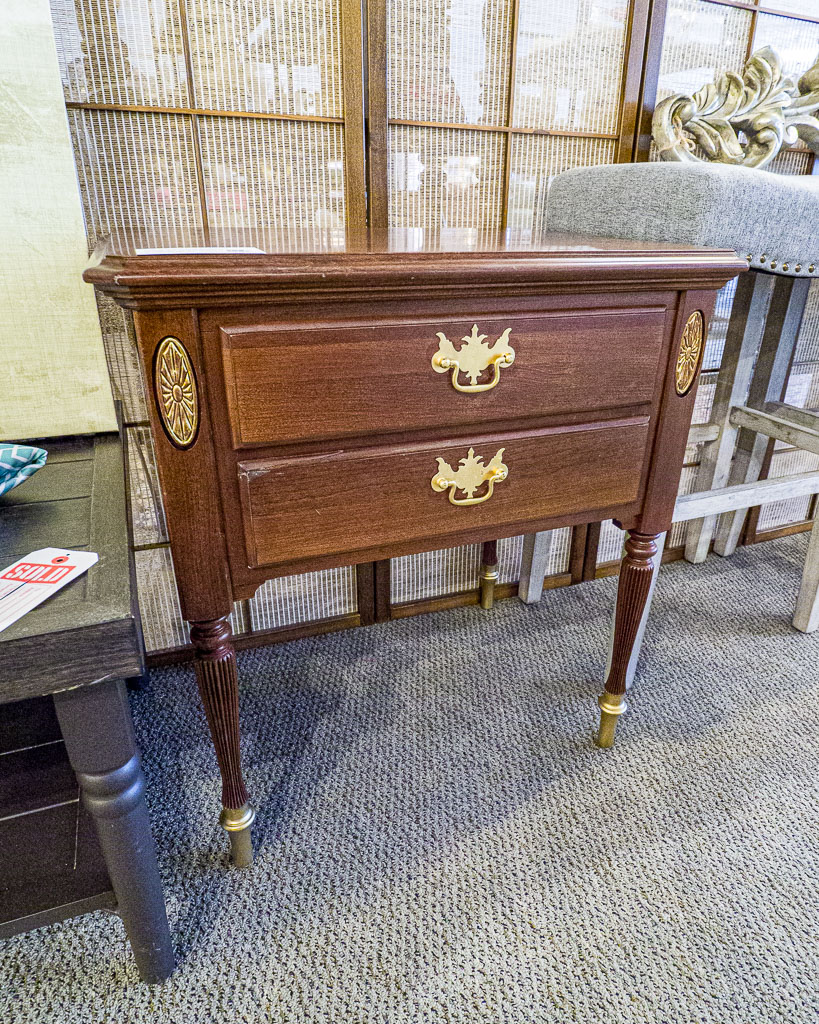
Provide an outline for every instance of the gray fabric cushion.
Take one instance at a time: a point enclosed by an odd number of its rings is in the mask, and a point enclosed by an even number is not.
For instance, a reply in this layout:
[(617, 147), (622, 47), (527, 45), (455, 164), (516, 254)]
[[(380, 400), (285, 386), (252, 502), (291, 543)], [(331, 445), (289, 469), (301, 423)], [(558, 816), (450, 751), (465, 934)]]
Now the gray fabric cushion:
[(577, 168), (556, 176), (550, 187), (547, 212), (547, 230), (650, 241), (663, 241), (733, 249), (753, 267), (789, 276), (819, 276), (819, 176), (781, 176), (762, 170), (715, 164), (649, 162)]

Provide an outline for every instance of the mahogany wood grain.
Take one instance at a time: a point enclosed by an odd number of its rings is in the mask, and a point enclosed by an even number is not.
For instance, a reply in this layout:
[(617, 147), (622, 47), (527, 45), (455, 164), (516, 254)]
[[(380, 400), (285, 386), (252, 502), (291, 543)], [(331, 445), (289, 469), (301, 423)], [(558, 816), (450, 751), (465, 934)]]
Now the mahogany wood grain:
[[(284, 442), (433, 428), (531, 418), (548, 409), (552, 415), (608, 409), (651, 401), (654, 379), (663, 344), (665, 307), (621, 310), (607, 308), (548, 314), (536, 319), (509, 317), (498, 320), (456, 320), (438, 318), (426, 323), (315, 329), (285, 322), (253, 328), (221, 328), (220, 335), (233, 444), (237, 448)], [(431, 361), (439, 346), (440, 331), (459, 349), (475, 324), (490, 346), (509, 328), (508, 342), (516, 352), (513, 365), (501, 368), (497, 385), (487, 392), (466, 394), (455, 389), (450, 372), (436, 372)], [(618, 335), (617, 359), (611, 360), (612, 334)], [(490, 382), (493, 371), (488, 368), (478, 382)], [(459, 385), (469, 384), (469, 378), (460, 373)]]
[(656, 535), (646, 535), (630, 532), (625, 541), (625, 553), (621, 563), (616, 606), (614, 639), (611, 664), (605, 686), (606, 692), (616, 695), (625, 694), (627, 670), (632, 651), (650, 589), (654, 570), (652, 560), (657, 551)]
[(676, 390), (676, 359), (679, 342), (686, 322), (691, 314), (698, 310), (702, 313), (704, 325), (703, 332), (704, 338), (713, 310), (716, 296), (714, 292), (688, 291), (681, 294), (676, 316), (674, 340), (663, 381), (660, 385), (662, 398), (657, 420), (658, 425), (653, 448), (642, 512), (634, 528), (645, 534), (658, 534), (666, 531), (671, 523), (679, 486), (679, 482), (698, 385), (698, 378), (686, 395), (680, 396)]
[(632, 293), (645, 288), (717, 288), (748, 266), (732, 252), (679, 245), (548, 235), (542, 249), (536, 251), (303, 254), (241, 253), (182, 255), (105, 256), (102, 262), (85, 270), (84, 280), (97, 285), (124, 307), (138, 309), (210, 308), (259, 302), (273, 307), (302, 300), (312, 303), (316, 312), (333, 311), (328, 304), (356, 294), (359, 302), (443, 299), (451, 303), (468, 296), (469, 300), (554, 293), (578, 295), (604, 290)]
[(152, 380), (154, 355), (161, 341), (168, 336), (176, 337), (184, 344), (193, 365), (199, 390), (201, 421), (195, 443), (190, 448), (182, 450), (174, 445), (163, 428), (153, 395), (150, 390), (147, 399), (157, 462), (183, 617), (189, 621), (215, 619), (228, 614), (232, 608), (232, 596), (228, 577), (225, 533), (218, 493), (212, 485), (216, 477), (215, 456), (210, 419), (209, 388), (201, 357), (197, 318), (190, 309), (162, 312), (135, 313), (134, 320), (146, 379)]
[(248, 793), (241, 771), (239, 744), (239, 712), (237, 674), (235, 650), (231, 641), (232, 632), (228, 617), (191, 624), (190, 635), (196, 654), (195, 667), (198, 687), (213, 741), (222, 779), (222, 803), (225, 808), (241, 809), (248, 802)]
[[(399, 550), (408, 545), (422, 551), (433, 537), (440, 548), (456, 542), (468, 531), (490, 534), (499, 526), (506, 535), (543, 528), (541, 524), (601, 509), (637, 507), (649, 426), (647, 415), (626, 420), (605, 421), (576, 427), (476, 436), (468, 443), (445, 440), (302, 457), (274, 458), (241, 462), (238, 467), (248, 565), (271, 567), (330, 556), (335, 565), (370, 559), (372, 550), (385, 546)], [(455, 506), (445, 493), (436, 493), (431, 486), (439, 456), (455, 469), (471, 447), (487, 463), (502, 448), (508, 479), (496, 484), (492, 496), (480, 505)]]

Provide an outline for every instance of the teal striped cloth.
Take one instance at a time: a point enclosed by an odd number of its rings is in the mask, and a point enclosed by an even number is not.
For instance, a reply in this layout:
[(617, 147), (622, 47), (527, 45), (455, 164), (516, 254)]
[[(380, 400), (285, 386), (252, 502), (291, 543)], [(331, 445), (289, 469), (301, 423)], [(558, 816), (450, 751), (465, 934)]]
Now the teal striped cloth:
[(0, 442), (0, 496), (20, 484), (44, 465), (47, 459), (47, 452), (42, 449), (27, 445)]

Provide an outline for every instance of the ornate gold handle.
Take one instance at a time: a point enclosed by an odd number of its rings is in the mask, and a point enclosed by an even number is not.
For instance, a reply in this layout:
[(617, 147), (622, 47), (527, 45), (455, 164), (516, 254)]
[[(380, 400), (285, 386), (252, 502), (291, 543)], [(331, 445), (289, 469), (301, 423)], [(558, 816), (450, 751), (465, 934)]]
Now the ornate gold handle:
[[(437, 457), (438, 471), (431, 481), (432, 489), (437, 492), (449, 491), (449, 501), (454, 505), (475, 505), (486, 501), (492, 496), (495, 483), (504, 481), (508, 474), (508, 467), (501, 461), (505, 448), (500, 449), (486, 466), (482, 456), (475, 456), (474, 449), (470, 448), (466, 457), (461, 459), (456, 471), (441, 457)], [(488, 485), (485, 493), (476, 497), (475, 492), (484, 484)], [(468, 496), (460, 499), (455, 496), (459, 490)]]
[[(515, 358), (515, 352), (508, 343), (511, 328), (507, 328), (496, 342), (491, 346), (484, 344), (487, 335), (478, 334), (478, 325), (474, 324), (470, 335), (462, 337), (463, 344), (460, 349), (456, 349), (443, 332), (436, 332), (440, 343), (438, 349), (432, 358), (432, 366), (435, 372), (442, 373), (452, 370), (451, 381), (454, 388), (461, 393), (474, 393), (483, 392), (493, 389), (499, 381), (501, 367), (511, 366)], [(493, 377), (488, 383), (478, 384), (477, 382), (483, 372), (491, 366), (493, 370)], [(472, 383), (466, 385), (459, 383), (460, 372), (468, 377)]]

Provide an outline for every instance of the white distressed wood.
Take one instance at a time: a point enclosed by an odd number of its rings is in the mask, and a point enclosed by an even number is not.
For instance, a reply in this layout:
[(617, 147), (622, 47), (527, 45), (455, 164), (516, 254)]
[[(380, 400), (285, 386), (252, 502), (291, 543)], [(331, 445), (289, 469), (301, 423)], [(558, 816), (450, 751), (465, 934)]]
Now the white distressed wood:
[[(729, 421), (732, 408), (747, 401), (757, 352), (760, 346), (775, 283), (774, 275), (751, 271), (739, 277), (712, 409), (711, 422), (720, 427), (719, 439), (705, 446), (697, 476), (695, 491), (702, 492), (724, 488), (728, 483), (738, 428)], [(716, 518), (712, 514), (689, 528), (685, 550), (685, 558), (691, 562), (702, 562), (707, 556), (716, 526)]]
[(768, 402), (765, 406), (765, 411), (803, 427), (814, 430), (819, 430), (819, 413), (817, 412), (792, 406), (784, 402)]
[(797, 424), (790, 419), (786, 419), (768, 412), (741, 406), (732, 410), (730, 419), (735, 426), (744, 427), (814, 454), (819, 454), (819, 430), (808, 428)]
[[(764, 333), (745, 405), (753, 409), (765, 408), (767, 403), (784, 399), (791, 364), (800, 331), (811, 280), (779, 277), (776, 281), (765, 325)], [(769, 438), (748, 429), (739, 429), (736, 450), (727, 485), (733, 486), (758, 480), (768, 451)], [(714, 541), (714, 551), (724, 557), (734, 553), (739, 541), (748, 510), (743, 509), (721, 516)]]
[[(658, 576), (667, 535), (663, 533), (657, 537), (657, 554), (652, 558), (653, 572), (650, 588), (638, 629), (626, 673), (626, 689), (630, 689), (632, 685), (642, 647), (647, 622)], [(609, 638), (607, 661), (604, 680), (608, 677), (612, 659), (616, 610), (616, 603), (612, 616)]]
[(719, 424), (713, 423), (692, 425), (689, 431), (687, 442), (689, 446), (712, 442), (718, 439), (720, 432), (720, 428)]
[(729, 511), (751, 507), (758, 504), (778, 501), (819, 492), (819, 470), (709, 491), (680, 496), (676, 501), (673, 522), (694, 520), (706, 516), (715, 516)]
[(812, 529), (793, 621), (793, 626), (800, 631), (807, 633), (815, 631), (819, 626), (819, 519), (815, 519)]
[(521, 601), (528, 604), (537, 603), (542, 595), (544, 582), (548, 570), (551, 553), (554, 541), (554, 531), (542, 531), (537, 533), (524, 535), (518, 595)]

